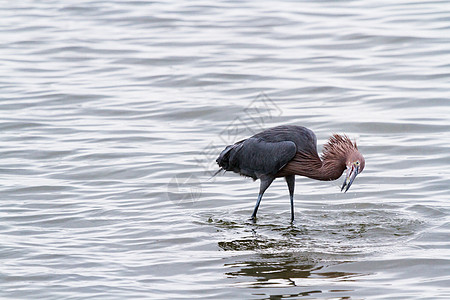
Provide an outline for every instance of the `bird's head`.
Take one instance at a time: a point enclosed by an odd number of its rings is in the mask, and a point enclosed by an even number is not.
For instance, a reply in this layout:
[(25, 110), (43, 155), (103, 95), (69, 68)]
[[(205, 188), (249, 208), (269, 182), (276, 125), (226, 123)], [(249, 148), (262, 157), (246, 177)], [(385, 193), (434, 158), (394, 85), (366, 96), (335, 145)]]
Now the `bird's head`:
[(348, 156), (346, 162), (346, 177), (340, 190), (345, 192), (348, 191), (353, 182), (358, 174), (359, 174), (364, 170), (365, 164), (365, 160), (361, 153), (357, 150), (356, 145), (357, 144), (354, 144), (355, 148), (354, 149)]
[[(338, 161), (339, 165), (346, 168), (346, 177), (341, 189), (341, 191), (347, 192), (350, 187), (358, 174), (362, 172), (365, 166), (365, 159), (359, 151), (357, 147), (356, 142), (352, 141), (349, 137), (345, 135), (334, 134), (330, 137), (329, 142), (324, 145), (324, 149), (322, 157), (323, 161)], [(339, 176), (342, 174), (341, 172)]]

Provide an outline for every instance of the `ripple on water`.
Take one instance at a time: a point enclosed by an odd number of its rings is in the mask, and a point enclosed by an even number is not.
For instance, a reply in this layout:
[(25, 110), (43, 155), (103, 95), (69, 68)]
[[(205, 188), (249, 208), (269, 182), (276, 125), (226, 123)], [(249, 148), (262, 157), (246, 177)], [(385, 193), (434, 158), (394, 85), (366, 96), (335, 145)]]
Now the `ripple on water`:
[(246, 251), (269, 252), (289, 251), (294, 252), (321, 253), (325, 255), (341, 255), (351, 259), (357, 259), (368, 255), (392, 251), (396, 248), (401, 247), (411, 238), (426, 227), (424, 220), (410, 213), (396, 211), (399, 207), (395, 206), (380, 208), (371, 207), (363, 209), (356, 207), (352, 209), (348, 209), (347, 205), (335, 205), (329, 210), (303, 210), (292, 226), (282, 222), (284, 217), (275, 218), (264, 216), (255, 223), (250, 221), (234, 220), (210, 217), (207, 223), (214, 226), (231, 238), (218, 242), (219, 248), (225, 251)]

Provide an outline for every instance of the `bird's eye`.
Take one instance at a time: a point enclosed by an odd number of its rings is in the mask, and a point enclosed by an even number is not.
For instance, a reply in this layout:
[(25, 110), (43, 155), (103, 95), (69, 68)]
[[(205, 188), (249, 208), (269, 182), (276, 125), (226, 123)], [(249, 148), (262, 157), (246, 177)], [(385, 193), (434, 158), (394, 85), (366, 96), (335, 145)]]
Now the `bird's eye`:
[(358, 161), (357, 160), (355, 164), (358, 166), (360, 165), (360, 162)]

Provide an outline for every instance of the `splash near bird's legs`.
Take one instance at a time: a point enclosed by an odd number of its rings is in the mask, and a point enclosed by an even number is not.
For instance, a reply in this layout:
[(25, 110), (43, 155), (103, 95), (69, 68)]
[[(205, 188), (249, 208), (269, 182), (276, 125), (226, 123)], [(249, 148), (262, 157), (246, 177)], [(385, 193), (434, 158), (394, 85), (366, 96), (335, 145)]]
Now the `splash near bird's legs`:
[(263, 195), (266, 190), (274, 180), (274, 177), (263, 177), (265, 178), (260, 178), (261, 181), (260, 186), (260, 190), (256, 204), (252, 215), (251, 218), (254, 221), (256, 221), (256, 215)]
[(288, 175), (290, 176), (286, 176), (285, 179), (287, 183), (289, 191), (290, 196), (291, 210), (291, 223), (295, 222), (294, 221), (294, 197), (295, 179), (295, 175)]

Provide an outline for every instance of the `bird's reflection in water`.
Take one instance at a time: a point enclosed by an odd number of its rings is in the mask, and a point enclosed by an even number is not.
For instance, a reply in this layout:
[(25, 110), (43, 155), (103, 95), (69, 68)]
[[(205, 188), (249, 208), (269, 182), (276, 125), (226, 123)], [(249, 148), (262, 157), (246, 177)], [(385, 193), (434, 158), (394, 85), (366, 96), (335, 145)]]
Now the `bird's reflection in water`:
[[(254, 288), (277, 288), (302, 287), (300, 295), (297, 290), (295, 294), (286, 298), (309, 296), (316, 293), (330, 293), (330, 289), (322, 291), (320, 288), (325, 281), (335, 281), (339, 282), (354, 281), (356, 277), (368, 274), (361, 273), (338, 271), (336, 266), (351, 262), (359, 256), (351, 253), (352, 249), (345, 246), (328, 245), (324, 247), (318, 247), (318, 241), (314, 239), (314, 235), (307, 229), (300, 227), (277, 224), (268, 224), (252, 225), (246, 224), (239, 228), (242, 235), (237, 239), (218, 242), (218, 246), (224, 251), (237, 252), (242, 251), (242, 255), (230, 257), (224, 265), (226, 271), (225, 276), (236, 279), (234, 285), (241, 287)], [(237, 224), (232, 227), (236, 229)]]
[[(209, 217), (207, 222), (223, 233), (223, 239), (216, 244), (221, 250), (231, 252), (224, 264), (226, 277), (232, 278), (235, 286), (260, 289), (264, 296), (271, 294), (266, 288), (284, 288), (290, 296), (275, 297), (275, 299), (306, 297), (311, 297), (312, 293), (319, 293), (344, 300), (351, 292), (353, 285), (361, 277), (371, 275), (363, 268), (358, 269), (358, 262), (368, 256), (378, 253), (384, 253), (411, 238), (422, 223), (415, 218), (399, 214), (393, 210), (381, 209), (366, 209), (361, 211), (339, 206), (338, 209), (330, 209), (325, 213), (318, 210), (305, 210), (297, 224), (287, 225), (283, 218), (262, 218), (257, 224), (237, 218), (231, 219)], [(292, 297), (291, 292), (296, 293)]]
[(226, 274), (230, 276), (243, 276), (254, 277), (260, 285), (280, 284), (283, 280), (285, 284), (296, 286), (292, 278), (307, 278), (311, 276), (312, 272), (319, 271), (322, 267), (307, 259), (292, 254), (284, 253), (278, 254), (258, 254), (254, 256), (247, 257), (234, 263), (226, 265), (226, 267), (236, 267), (234, 271), (227, 272)]
[(302, 285), (301, 279), (329, 279), (350, 280), (354, 277), (364, 275), (356, 273), (329, 271), (326, 270), (328, 266), (340, 264), (336, 262), (321, 262), (314, 258), (300, 253), (272, 253), (268, 254), (260, 254), (246, 255), (237, 259), (234, 262), (225, 264), (225, 267), (231, 271), (224, 273), (230, 277), (251, 277), (255, 279), (241, 284), (250, 287), (285, 287)]

